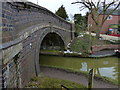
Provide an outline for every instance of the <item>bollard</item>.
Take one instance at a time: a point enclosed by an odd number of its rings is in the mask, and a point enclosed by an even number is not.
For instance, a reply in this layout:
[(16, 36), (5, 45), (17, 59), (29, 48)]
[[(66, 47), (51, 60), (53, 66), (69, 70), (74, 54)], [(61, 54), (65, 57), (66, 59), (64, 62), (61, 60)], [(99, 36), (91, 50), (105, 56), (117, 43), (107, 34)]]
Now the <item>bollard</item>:
[(89, 78), (88, 85), (88, 89), (91, 90), (93, 87), (93, 83), (94, 73), (94, 69), (91, 69), (89, 72)]

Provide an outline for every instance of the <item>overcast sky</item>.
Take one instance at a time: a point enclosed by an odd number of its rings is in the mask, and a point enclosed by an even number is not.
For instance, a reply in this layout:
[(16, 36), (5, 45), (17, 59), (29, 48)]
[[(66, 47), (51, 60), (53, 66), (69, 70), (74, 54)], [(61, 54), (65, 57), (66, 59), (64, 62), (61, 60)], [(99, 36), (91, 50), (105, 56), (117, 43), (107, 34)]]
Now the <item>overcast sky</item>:
[[(80, 12), (79, 6), (80, 8), (80, 4), (70, 4), (73, 2), (79, 1), (79, 0), (27, 0), (36, 4), (37, 4), (37, 1), (38, 1), (38, 5), (39, 5), (46, 8), (54, 13), (56, 12), (54, 11), (57, 11), (60, 6), (63, 5), (64, 5), (65, 8), (68, 15), (70, 19), (75, 15), (73, 14), (81, 13), (82, 15), (86, 15), (87, 9), (85, 9), (81, 11)], [(98, 2), (99, 0), (91, 0), (94, 2)], [(106, 2), (109, 2), (113, 0), (111, 0), (106, 0)], [(103, 2), (105, 0), (101, 0), (99, 1)]]
[[(63, 5), (64, 5), (65, 8), (70, 19), (74, 14), (78, 13), (82, 13), (80, 14), (85, 15), (86, 14), (86, 10), (82, 11), (79, 10), (79, 8), (80, 6), (76, 4), (72, 4), (70, 3), (77, 1), (75, 0), (38, 0), (38, 5), (42, 6), (46, 8), (54, 13), (56, 12), (54, 11), (57, 11), (60, 6)], [(37, 0), (27, 0), (36, 4), (37, 4)]]

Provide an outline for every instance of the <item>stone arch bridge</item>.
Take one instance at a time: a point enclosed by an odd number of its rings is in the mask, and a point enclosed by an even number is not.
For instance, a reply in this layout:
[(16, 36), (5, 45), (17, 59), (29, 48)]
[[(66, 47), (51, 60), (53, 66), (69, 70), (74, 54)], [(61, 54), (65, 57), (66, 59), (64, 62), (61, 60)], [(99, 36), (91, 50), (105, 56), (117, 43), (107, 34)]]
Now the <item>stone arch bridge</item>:
[(0, 48), (1, 52), (0, 59), (0, 72), (1, 70), (0, 79), (0, 87), (9, 88), (20, 87), (24, 87), (31, 77), (36, 76), (40, 73), (39, 58), (39, 51), (41, 46), (42, 40), (43, 42), (44, 37), (50, 33), (53, 33), (59, 36), (63, 42), (64, 44), (65, 49), (67, 45), (74, 37), (74, 31), (73, 29), (74, 25), (64, 20), (45, 8), (42, 7), (30, 2), (0, 2), (0, 16), (1, 20), (0, 25), (0, 42), (1, 40)]

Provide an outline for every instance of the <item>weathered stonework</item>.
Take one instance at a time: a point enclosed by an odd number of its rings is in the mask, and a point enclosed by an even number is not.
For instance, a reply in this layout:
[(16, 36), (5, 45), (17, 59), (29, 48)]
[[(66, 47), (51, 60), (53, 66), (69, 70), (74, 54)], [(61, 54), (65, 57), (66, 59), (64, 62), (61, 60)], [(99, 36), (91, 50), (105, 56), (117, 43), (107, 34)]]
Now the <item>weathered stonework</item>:
[(0, 13), (2, 13), (2, 17), (1, 15), (0, 18), (2, 18), (2, 25), (1, 23), (2, 31), (2, 36), (1, 41), (2, 39), (2, 44), (0, 44), (0, 48), (3, 55), (1, 56), (0, 57), (1, 66), (0, 70), (2, 73), (2, 77), (0, 78), (0, 82), (2, 79), (2, 87), (7, 88), (24, 87), (30, 79), (31, 77), (36, 76), (40, 73), (39, 58), (40, 46), (42, 41), (46, 35), (52, 32), (53, 32), (60, 36), (64, 43), (65, 47), (66, 47), (69, 42), (74, 38), (74, 29), (73, 31), (74, 25), (60, 18), (50, 11), (42, 7), (29, 2), (1, 2), (2, 8), (1, 12)]

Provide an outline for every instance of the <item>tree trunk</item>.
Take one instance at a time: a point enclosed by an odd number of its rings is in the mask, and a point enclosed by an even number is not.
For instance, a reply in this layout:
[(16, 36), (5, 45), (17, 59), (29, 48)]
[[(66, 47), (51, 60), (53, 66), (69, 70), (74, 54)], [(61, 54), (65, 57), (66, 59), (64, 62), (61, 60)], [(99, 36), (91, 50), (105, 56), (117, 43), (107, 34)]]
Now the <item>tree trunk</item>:
[(98, 28), (96, 32), (96, 37), (98, 40), (100, 36), (101, 26), (98, 26)]

